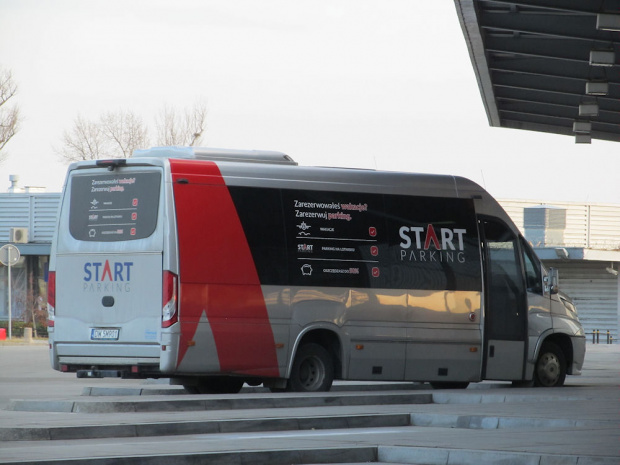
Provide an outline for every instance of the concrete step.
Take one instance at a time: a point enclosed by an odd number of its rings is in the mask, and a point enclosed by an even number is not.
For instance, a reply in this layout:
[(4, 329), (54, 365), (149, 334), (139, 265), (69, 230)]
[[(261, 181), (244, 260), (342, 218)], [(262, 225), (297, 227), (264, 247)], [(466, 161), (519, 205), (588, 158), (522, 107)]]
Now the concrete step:
[(410, 414), (373, 414), (371, 415), (350, 415), (276, 418), (258, 418), (227, 420), (220, 419), (197, 421), (118, 424), (109, 424), (70, 426), (45, 426), (0, 428), (0, 441), (23, 441), (58, 440), (138, 437), (228, 433), (338, 429), (410, 426)]
[[(280, 446), (263, 439), (260, 446), (250, 450), (245, 447), (238, 450), (203, 451), (183, 450), (192, 443), (186, 442), (167, 451), (161, 450), (153, 451), (149, 444), (121, 444), (116, 448), (111, 444), (76, 444), (63, 444), (61, 448), (44, 448), (34, 451), (32, 447), (3, 449), (5, 455), (0, 456), (0, 464), (21, 464), (54, 465), (60, 462), (71, 465), (109, 465), (113, 464), (130, 465), (194, 465), (202, 462), (211, 465), (236, 464), (240, 465), (261, 464), (279, 465), (302, 464), (330, 464), (353, 465), (368, 463), (400, 465), (542, 465), (618, 465), (618, 457), (597, 455), (525, 452), (436, 447), (371, 445), (353, 444), (346, 441), (341, 445), (312, 445), (297, 443), (294, 439), (289, 442), (290, 446)], [(108, 453), (102, 452), (103, 447)]]
[[(64, 457), (61, 463), (73, 465), (110, 465), (114, 464), (127, 465), (193, 465), (205, 463), (210, 465), (253, 464), (285, 465), (318, 463), (325, 464), (361, 463), (373, 463), (377, 461), (377, 447), (371, 446), (354, 446), (299, 449), (209, 452), (167, 454), (163, 455), (138, 455), (118, 457), (106, 457), (78, 458)], [(4, 461), (0, 456), (0, 462), (4, 465), (12, 465), (34, 463), (38, 465), (59, 463), (53, 459)]]
[(209, 396), (205, 395), (190, 395), (172, 399), (167, 398), (153, 399), (149, 396), (128, 400), (124, 398), (90, 398), (75, 400), (12, 400), (6, 409), (10, 411), (96, 413), (131, 412), (217, 410), (272, 408), (287, 408), (329, 406), (371, 405), (412, 404), (432, 404), (432, 393), (382, 392), (380, 393), (291, 393), (274, 395), (270, 394)]
[(618, 457), (590, 456), (584, 455), (578, 456), (570, 455), (517, 452), (439, 448), (387, 446), (379, 446), (377, 453), (379, 463), (406, 465), (495, 465), (499, 464), (506, 465), (541, 465), (545, 464), (552, 465), (558, 464), (565, 465), (617, 465)]
[[(151, 382), (129, 387), (102, 387), (94, 386), (84, 387), (82, 391), (83, 396), (155, 395), (190, 395), (183, 387), (176, 385), (171, 385), (154, 380)], [(356, 382), (338, 381), (332, 385), (330, 392), (351, 392), (362, 391), (366, 392), (389, 391), (432, 390), (430, 384), (409, 382), (393, 382), (387, 383), (371, 382), (367, 383), (363, 382)], [(239, 394), (266, 393), (271, 393), (269, 389), (261, 386), (253, 387), (245, 385), (241, 390)], [(483, 387), (489, 388), (496, 385), (489, 384)]]
[(411, 413), (411, 426), (418, 426), (452, 428), (475, 429), (533, 429), (556, 428), (583, 428), (616, 427), (620, 428), (620, 423), (614, 420), (610, 421), (602, 420), (589, 420), (554, 418), (542, 418), (520, 417), (516, 416), (506, 417), (478, 415), (457, 415), (426, 413)]

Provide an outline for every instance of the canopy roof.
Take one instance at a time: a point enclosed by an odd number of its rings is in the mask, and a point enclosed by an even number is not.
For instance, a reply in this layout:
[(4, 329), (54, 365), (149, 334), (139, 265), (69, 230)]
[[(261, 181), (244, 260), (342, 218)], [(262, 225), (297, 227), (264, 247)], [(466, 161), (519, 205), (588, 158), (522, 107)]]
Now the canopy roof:
[[(477, 79), (489, 121), (492, 126), (531, 130), (576, 136), (576, 142), (589, 142), (591, 138), (620, 142), (620, 33), (615, 29), (620, 23), (620, 0), (523, 0), (519, 1), (499, 0), (454, 0)], [(595, 62), (611, 60), (605, 67)]]

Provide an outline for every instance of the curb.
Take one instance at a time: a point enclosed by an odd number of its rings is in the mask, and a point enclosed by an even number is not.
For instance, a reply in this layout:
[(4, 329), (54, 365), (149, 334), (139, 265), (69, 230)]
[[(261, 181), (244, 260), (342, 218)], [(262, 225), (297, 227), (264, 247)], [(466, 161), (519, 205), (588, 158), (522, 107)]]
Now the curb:
[(453, 449), (443, 449), (412, 447), (388, 446), (378, 446), (378, 462), (423, 465), (552, 465), (618, 465), (618, 457), (596, 456), (582, 456), (528, 453)]
[(82, 426), (36, 427), (0, 428), (0, 441), (35, 441), (85, 439), (146, 437), (174, 435), (236, 433), (271, 431), (289, 431), (362, 428), (397, 427), (410, 425), (410, 415), (406, 414), (379, 414), (357, 415), (320, 416), (289, 418), (277, 418), (191, 421), (100, 425)]
[(382, 405), (409, 404), (432, 404), (432, 395), (419, 393), (415, 394), (407, 393), (382, 393), (375, 395), (364, 394), (350, 395), (308, 396), (304, 395), (268, 397), (240, 397), (236, 395), (216, 398), (205, 398), (201, 395), (191, 396), (187, 399), (163, 400), (153, 400), (143, 399), (128, 401), (62, 401), (12, 400), (6, 410), (13, 411), (44, 412), (63, 412), (96, 413), (131, 412), (187, 411), (274, 408), (289, 408), (327, 406)]
[[(77, 465), (160, 465), (194, 465), (207, 463), (211, 465), (228, 465), (232, 464), (245, 465), (263, 464), (280, 465), (322, 463), (348, 463), (357, 462), (364, 463), (377, 461), (377, 447), (352, 446), (345, 448), (333, 448), (286, 450), (249, 451), (241, 452), (237, 451), (154, 456), (143, 456), (67, 459), (62, 459), (62, 463)], [(0, 462), (9, 465), (15, 465), (27, 463), (40, 465), (58, 463), (57, 459), (44, 460)]]

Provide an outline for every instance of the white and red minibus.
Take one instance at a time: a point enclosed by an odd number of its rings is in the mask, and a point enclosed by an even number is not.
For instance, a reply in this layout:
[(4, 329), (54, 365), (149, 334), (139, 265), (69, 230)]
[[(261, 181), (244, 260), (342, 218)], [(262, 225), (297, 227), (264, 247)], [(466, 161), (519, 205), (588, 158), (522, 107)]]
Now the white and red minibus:
[(558, 291), (557, 272), (545, 268), (503, 209), (485, 190), (463, 177), (299, 166), (288, 156), (273, 152), (167, 147), (136, 151), (132, 158), (78, 162), (68, 167), (50, 265), (49, 324), (51, 365), (56, 370), (77, 373), (78, 377), (168, 378), (192, 392), (237, 392), (246, 383), (278, 390), (329, 391), (333, 380), (412, 381), (429, 382), (435, 387), (463, 387), (482, 380), (503, 380), (547, 386), (562, 385), (567, 374), (580, 375), (585, 352), (585, 336), (572, 301)]

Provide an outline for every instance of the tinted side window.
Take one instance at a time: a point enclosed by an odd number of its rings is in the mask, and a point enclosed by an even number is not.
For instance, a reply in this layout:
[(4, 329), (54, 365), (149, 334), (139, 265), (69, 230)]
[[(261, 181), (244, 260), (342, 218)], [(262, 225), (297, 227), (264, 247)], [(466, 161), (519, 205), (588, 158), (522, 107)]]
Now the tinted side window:
[(253, 257), (262, 284), (279, 284), (286, 283), (288, 279), (286, 241), (284, 229), (284, 220), (282, 212), (280, 189), (260, 189), (248, 187), (234, 187), (228, 188), (244, 229), (245, 235)]
[(149, 237), (155, 230), (157, 223), (161, 175), (158, 171), (150, 173), (78, 174), (71, 178), (69, 226), (71, 235), (77, 240), (107, 242), (133, 240)]
[(399, 196), (368, 193), (267, 189), (263, 188), (230, 186), (229, 189), (244, 230), (262, 284), (310, 286), (443, 290), (480, 290), (482, 286), (479, 242), (473, 204), (472, 200)]

